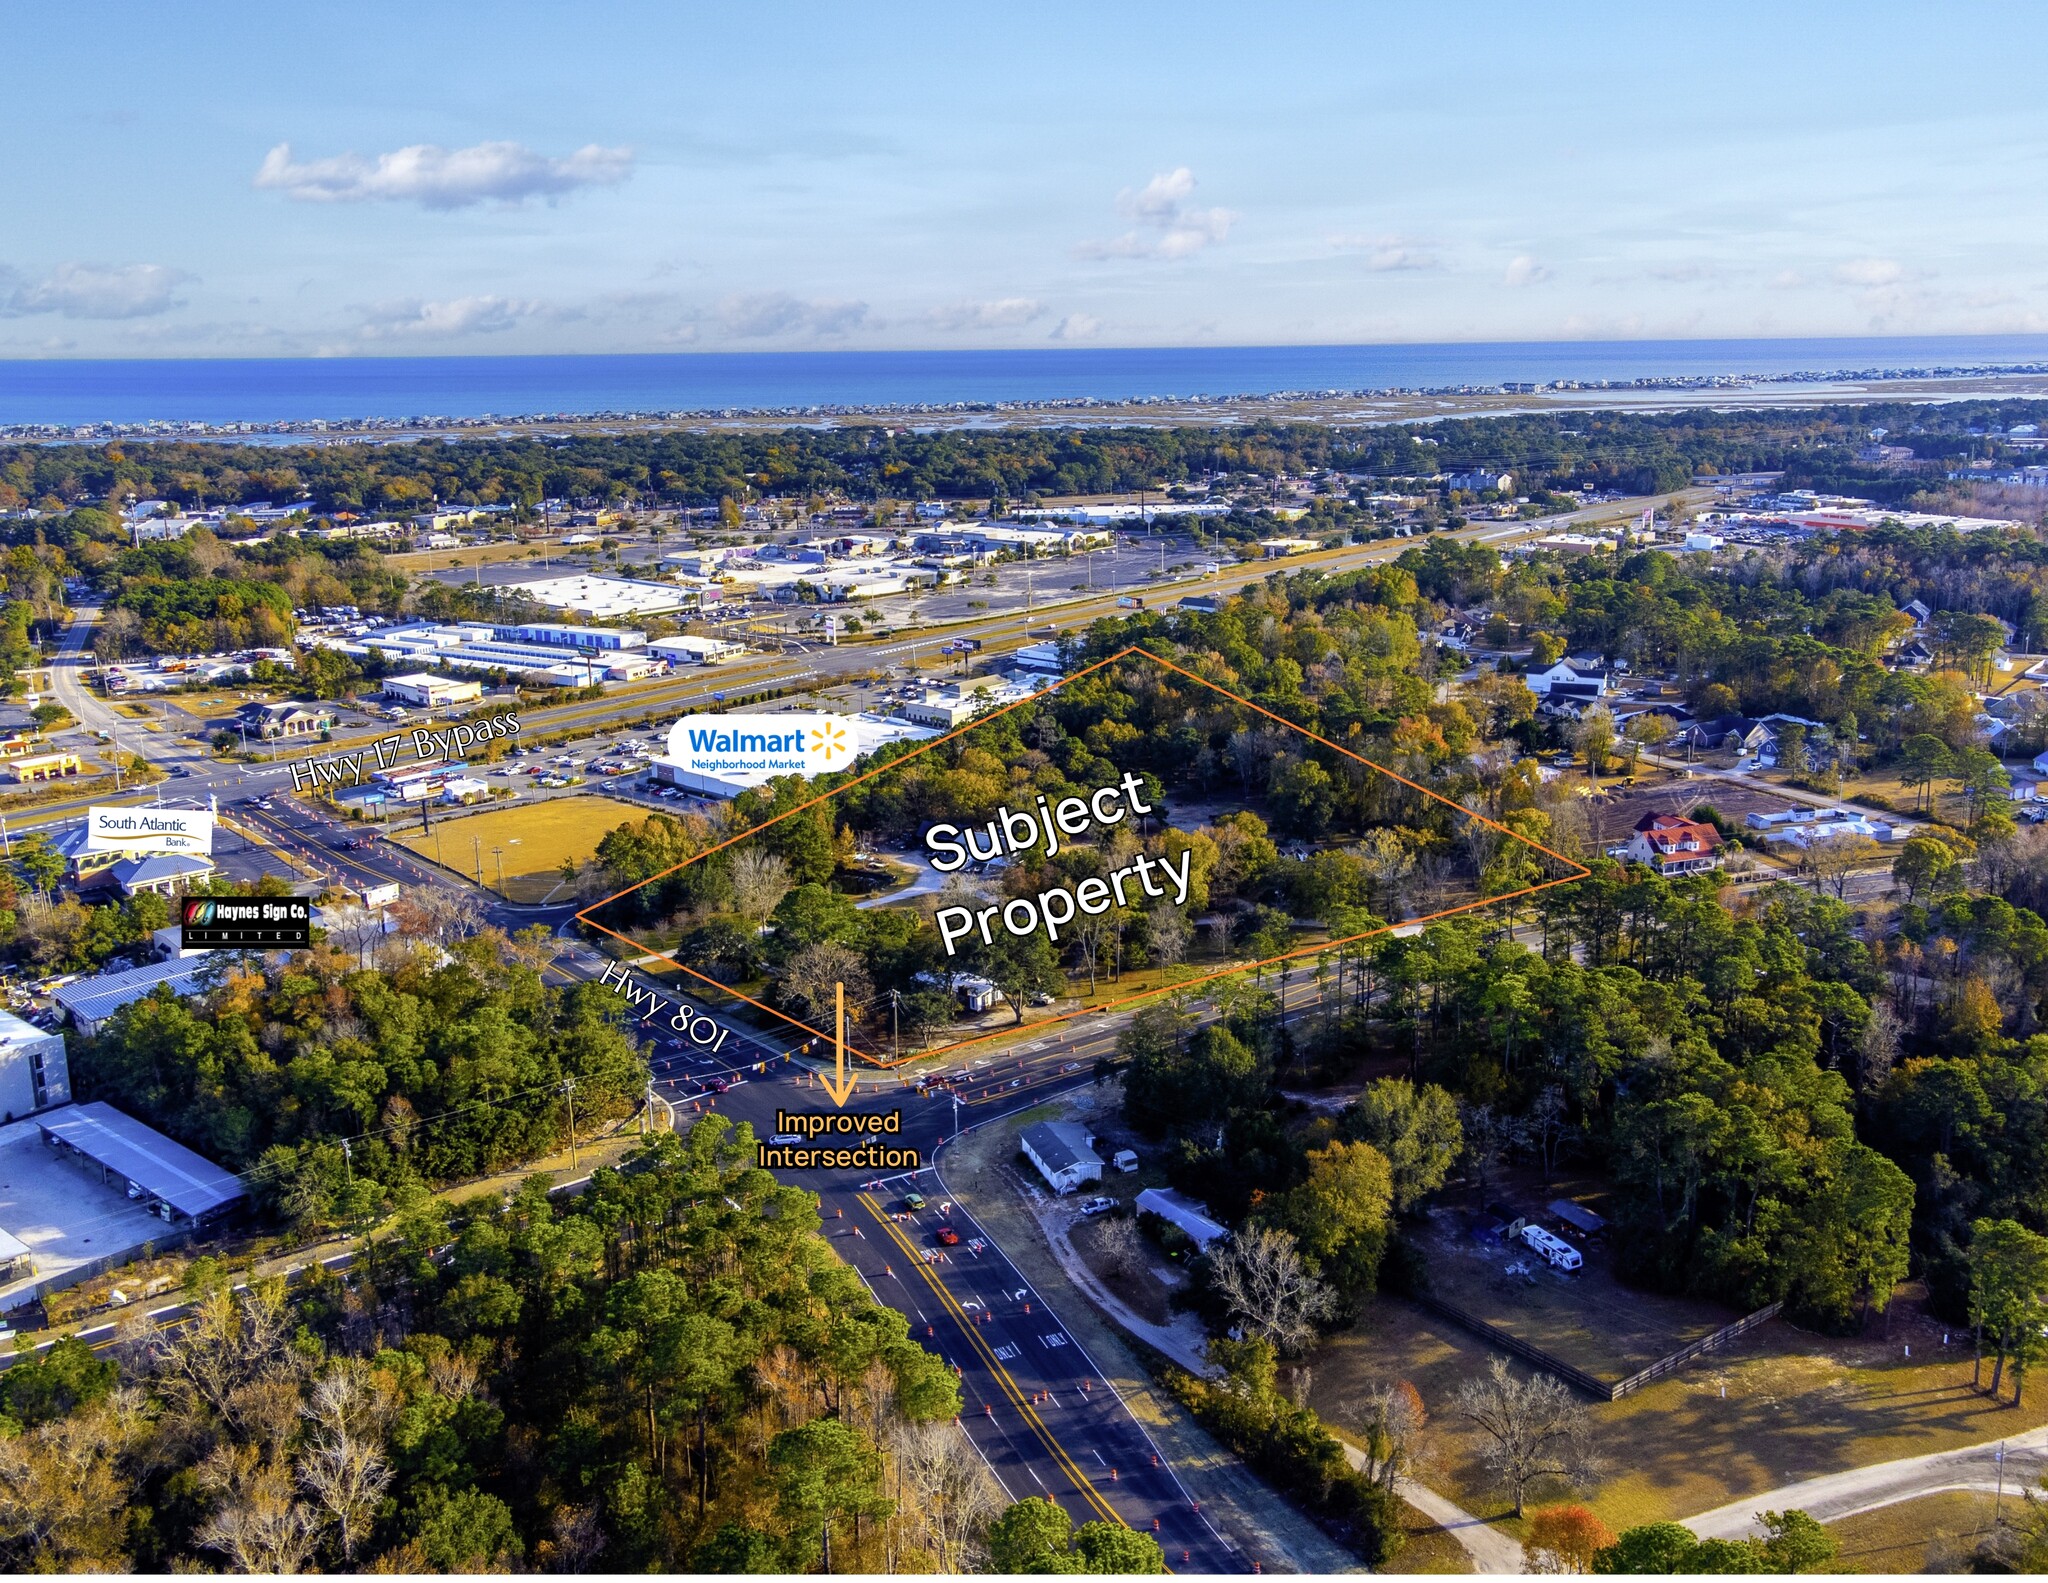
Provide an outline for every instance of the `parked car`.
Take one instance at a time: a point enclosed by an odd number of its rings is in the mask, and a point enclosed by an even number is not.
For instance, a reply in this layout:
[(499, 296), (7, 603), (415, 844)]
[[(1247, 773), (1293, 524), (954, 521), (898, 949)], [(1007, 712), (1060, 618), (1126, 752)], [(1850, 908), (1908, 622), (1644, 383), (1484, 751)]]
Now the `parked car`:
[(1080, 1206), (1080, 1213), (1084, 1216), (1098, 1216), (1112, 1211), (1117, 1207), (1114, 1199), (1106, 1195), (1097, 1195), (1083, 1202)]

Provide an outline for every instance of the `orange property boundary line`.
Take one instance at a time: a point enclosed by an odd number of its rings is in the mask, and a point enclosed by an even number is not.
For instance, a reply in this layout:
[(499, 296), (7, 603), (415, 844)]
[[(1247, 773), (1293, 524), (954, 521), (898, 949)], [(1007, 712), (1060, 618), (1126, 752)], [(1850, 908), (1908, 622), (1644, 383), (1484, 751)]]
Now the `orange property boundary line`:
[[(1591, 871), (1581, 864), (1402, 775), (1326, 739), (1135, 644), (1031, 696), (991, 712), (754, 827), (591, 904), (574, 915), (575, 920), (643, 954), (659, 956), (690, 977), (799, 1030), (806, 1037), (832, 1042), (833, 1037), (682, 963), (673, 953), (653, 951), (592, 918), (591, 913), (829, 800), (1084, 677), (1135, 656), (1143, 658), (1497, 832), (1571, 870), (1559, 878), (1257, 961), (1240, 964), (1029, 1024), (1035, 1030), (1132, 1005), (1222, 979), (1321, 954), (1349, 944), (1515, 900), (1589, 877)], [(889, 1060), (849, 1045), (850, 1051), (873, 1067), (886, 1070), (1016, 1034), (1022, 1026), (1016, 1025)]]

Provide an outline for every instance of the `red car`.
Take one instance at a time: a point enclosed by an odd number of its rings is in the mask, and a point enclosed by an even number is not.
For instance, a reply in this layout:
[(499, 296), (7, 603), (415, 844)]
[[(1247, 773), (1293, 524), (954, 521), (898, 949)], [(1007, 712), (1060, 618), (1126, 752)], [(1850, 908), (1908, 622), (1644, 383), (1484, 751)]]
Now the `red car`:
[(959, 1244), (961, 1240), (959, 1233), (953, 1228), (949, 1226), (941, 1226), (936, 1233), (936, 1238), (939, 1243), (945, 1246), (954, 1246)]

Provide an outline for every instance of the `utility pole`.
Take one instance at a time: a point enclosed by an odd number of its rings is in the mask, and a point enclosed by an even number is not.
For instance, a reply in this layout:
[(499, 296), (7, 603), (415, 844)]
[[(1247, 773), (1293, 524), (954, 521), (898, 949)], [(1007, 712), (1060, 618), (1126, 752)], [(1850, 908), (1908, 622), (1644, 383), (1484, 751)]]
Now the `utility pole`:
[[(892, 987), (890, 991), (892, 1026), (892, 1042), (895, 1058), (900, 1060), (900, 1035), (898, 1021), (898, 1005), (900, 997), (898, 990)], [(0, 819), (0, 831), (4, 831), (4, 819)]]
[(475, 881), (480, 888), (482, 884), (481, 867), (481, 844), (480, 837), (473, 835), (473, 864)]
[(578, 1157), (575, 1127), (574, 1104), (575, 1081), (573, 1077), (568, 1077), (564, 1084), (567, 1100), (569, 1133), (572, 1159), (572, 1172), (578, 1168)]

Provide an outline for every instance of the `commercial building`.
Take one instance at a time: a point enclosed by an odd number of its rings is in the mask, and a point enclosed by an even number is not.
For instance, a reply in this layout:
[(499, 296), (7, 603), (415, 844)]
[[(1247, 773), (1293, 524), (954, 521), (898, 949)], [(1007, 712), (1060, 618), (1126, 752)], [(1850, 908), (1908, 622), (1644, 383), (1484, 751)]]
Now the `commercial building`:
[(683, 591), (671, 584), (587, 574), (506, 585), (503, 591), (524, 596), (539, 604), (602, 620), (666, 613), (684, 608), (686, 601)]
[(335, 726), (338, 716), (324, 705), (304, 705), (290, 702), (245, 704), (236, 713), (235, 722), (238, 729), (263, 739), (292, 738), (316, 735)]
[(511, 642), (498, 637), (499, 631), (519, 629), (476, 623), (445, 625), (421, 622), (388, 628), (365, 636), (363, 648), (385, 656), (387, 663), (425, 665), (445, 670), (498, 671), (554, 686), (585, 686), (608, 680), (633, 680), (652, 672), (657, 662), (638, 647), (576, 653), (563, 644)]
[(51, 838), (52, 847), (66, 863), (65, 878), (73, 885), (82, 888), (88, 885), (104, 882), (105, 872), (122, 860), (124, 854), (117, 850), (92, 851), (88, 849), (89, 823), (81, 817), (76, 823), (68, 825)]
[(62, 1035), (39, 1028), (11, 1014), (0, 1011), (0, 1122), (10, 1122), (50, 1106), (69, 1103), (71, 1097), (66, 1050)]
[(210, 857), (194, 854), (159, 854), (124, 857), (107, 871), (114, 885), (128, 898), (147, 893), (167, 896), (181, 894), (210, 879), (217, 869)]
[(748, 652), (746, 644), (723, 639), (685, 634), (653, 640), (645, 646), (649, 655), (674, 663), (714, 665), (730, 663), (745, 657)]
[(184, 1146), (100, 1101), (64, 1107), (37, 1119), (45, 1146), (96, 1169), (103, 1184), (120, 1187), (128, 1197), (170, 1225), (192, 1227), (218, 1220), (247, 1201), (249, 1195), (239, 1179)]
[(1108, 528), (1003, 527), (992, 524), (964, 524), (917, 532), (911, 544), (916, 551), (946, 554), (977, 552), (987, 555), (1057, 553), (1110, 544), (1115, 536)]
[(1008, 684), (997, 677), (985, 675), (925, 689), (921, 697), (898, 706), (898, 713), (904, 718), (919, 724), (946, 730), (954, 729), (988, 710), (1019, 701), (1031, 695), (1032, 686)]
[(425, 708), (440, 708), (479, 700), (483, 692), (482, 684), (475, 681), (448, 679), (425, 673), (412, 674), (386, 678), (382, 690), (384, 695), (399, 702)]
[(167, 960), (127, 970), (77, 980), (54, 991), (53, 998), (79, 1032), (90, 1037), (121, 1008), (152, 993), (160, 985), (167, 986), (176, 995), (185, 996), (197, 992), (212, 969), (211, 955)]
[(502, 641), (581, 650), (592, 649), (607, 652), (646, 647), (647, 633), (636, 629), (584, 626), (549, 623), (495, 624), (491, 629), (494, 637)]
[(1026, 645), (1007, 657), (1007, 661), (1015, 670), (1055, 676), (1064, 674), (1065, 664), (1056, 641)]
[(1882, 843), (1904, 838), (1908, 829), (1888, 820), (1876, 819), (1848, 809), (1801, 806), (1780, 810), (1748, 813), (1744, 823), (1767, 844), (1783, 843), (1801, 850), (1835, 839), (1853, 836)]
[(1280, 558), (1314, 551), (1320, 548), (1319, 541), (1299, 538), (1272, 538), (1259, 541), (1258, 546), (1265, 558)]
[(1092, 1147), (1092, 1140), (1085, 1128), (1072, 1123), (1046, 1122), (1027, 1127), (1020, 1136), (1020, 1148), (1055, 1192), (1065, 1194), (1088, 1182), (1101, 1182), (1105, 1163)]
[(28, 1246), (10, 1233), (0, 1229), (0, 1288), (36, 1273), (32, 1252)]
[(61, 779), (82, 773), (82, 764), (78, 755), (70, 752), (48, 752), (23, 756), (0, 763), (0, 778), (24, 784)]

